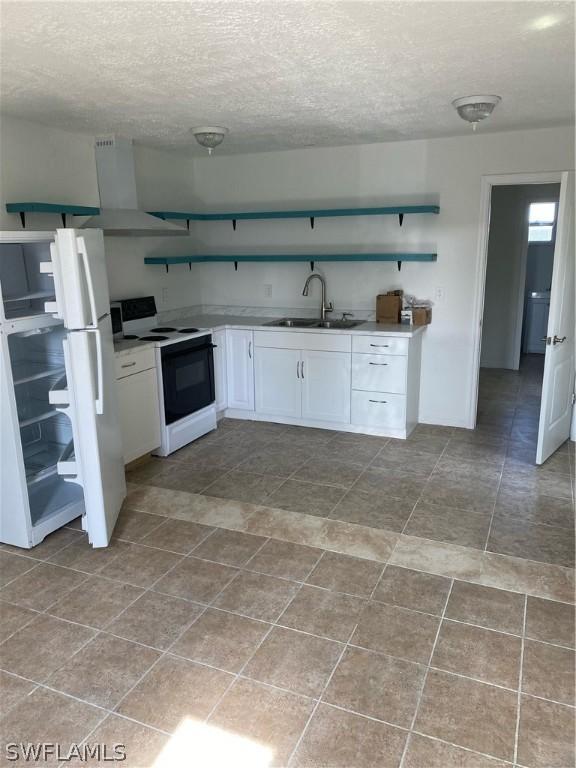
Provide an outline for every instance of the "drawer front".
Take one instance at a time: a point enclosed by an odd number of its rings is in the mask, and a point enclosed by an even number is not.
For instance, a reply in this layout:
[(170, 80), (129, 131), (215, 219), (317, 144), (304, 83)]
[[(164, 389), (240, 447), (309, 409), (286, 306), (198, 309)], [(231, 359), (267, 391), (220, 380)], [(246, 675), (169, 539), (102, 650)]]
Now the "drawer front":
[(352, 424), (359, 426), (400, 429), (404, 428), (406, 423), (406, 396), (394, 394), (382, 394), (366, 392), (352, 391)]
[(408, 355), (408, 349), (409, 339), (397, 337), (387, 337), (373, 335), (369, 336), (352, 336), (352, 351), (356, 353), (378, 354), (391, 355)]
[(380, 392), (406, 394), (406, 381), (407, 357), (396, 355), (384, 355), (352, 354), (352, 389), (373, 392)]
[(115, 360), (116, 379), (119, 379), (148, 369), (155, 368), (155, 351), (152, 347), (147, 349), (135, 350), (128, 354), (116, 355)]
[(333, 334), (321, 332), (317, 333), (308, 331), (297, 332), (289, 331), (254, 331), (254, 342), (256, 347), (264, 347), (285, 349), (302, 350), (351, 352), (351, 336), (344, 334)]

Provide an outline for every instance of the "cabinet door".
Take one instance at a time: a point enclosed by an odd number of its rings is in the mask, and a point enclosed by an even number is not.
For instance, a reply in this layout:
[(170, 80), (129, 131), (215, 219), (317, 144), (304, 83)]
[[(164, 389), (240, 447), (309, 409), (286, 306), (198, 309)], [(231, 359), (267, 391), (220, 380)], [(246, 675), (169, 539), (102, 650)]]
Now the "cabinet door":
[(215, 406), (217, 412), (224, 410), (227, 406), (227, 391), (226, 368), (226, 332), (222, 330), (214, 333), (213, 338), (214, 344), (216, 345), (213, 351), (214, 361), (215, 391)]
[(160, 419), (156, 369), (151, 369), (117, 380), (124, 463), (128, 463), (152, 451), (160, 445)]
[(342, 352), (303, 351), (301, 355), (302, 363), (301, 367), (302, 383), (302, 418), (339, 423), (350, 423), (351, 379), (351, 354)]
[(226, 332), (226, 361), (228, 392), (228, 408), (254, 411), (254, 396), (253, 331), (234, 329)]
[(300, 352), (296, 350), (268, 348), (255, 348), (255, 392), (256, 412), (267, 415), (300, 418), (301, 410)]

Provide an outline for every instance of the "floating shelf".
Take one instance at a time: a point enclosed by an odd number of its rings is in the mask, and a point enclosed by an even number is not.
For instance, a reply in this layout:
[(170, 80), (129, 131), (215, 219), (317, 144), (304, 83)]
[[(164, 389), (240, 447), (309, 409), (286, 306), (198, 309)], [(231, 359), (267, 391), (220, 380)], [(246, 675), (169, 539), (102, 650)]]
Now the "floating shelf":
[(9, 213), (19, 213), (23, 229), (26, 225), (26, 213), (45, 213), (60, 214), (62, 218), (63, 226), (66, 227), (66, 215), (87, 216), (99, 215), (100, 211), (98, 207), (63, 204), (58, 204), (35, 202), (21, 202), (19, 203), (6, 203), (6, 211)]
[(432, 262), (437, 260), (437, 253), (367, 253), (345, 254), (310, 254), (242, 255), (202, 255), (145, 257), (144, 263), (148, 265), (164, 265), (168, 271), (169, 265), (200, 263), (212, 263), (221, 262), (234, 263), (236, 270), (239, 263), (249, 263), (309, 262), (313, 271), (315, 262), (397, 262), (399, 270), (402, 261), (421, 262)]

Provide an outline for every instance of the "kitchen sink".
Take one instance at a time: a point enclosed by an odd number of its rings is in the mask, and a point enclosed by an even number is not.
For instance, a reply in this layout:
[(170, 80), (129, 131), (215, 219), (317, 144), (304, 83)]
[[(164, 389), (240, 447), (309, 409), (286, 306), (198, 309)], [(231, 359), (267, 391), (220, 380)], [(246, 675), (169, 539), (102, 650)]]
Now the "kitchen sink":
[(275, 320), (265, 324), (266, 326), (273, 327), (332, 329), (351, 329), (361, 324), (366, 321), (348, 320), (344, 319), (340, 320), (322, 320), (306, 318), (284, 318), (279, 320)]

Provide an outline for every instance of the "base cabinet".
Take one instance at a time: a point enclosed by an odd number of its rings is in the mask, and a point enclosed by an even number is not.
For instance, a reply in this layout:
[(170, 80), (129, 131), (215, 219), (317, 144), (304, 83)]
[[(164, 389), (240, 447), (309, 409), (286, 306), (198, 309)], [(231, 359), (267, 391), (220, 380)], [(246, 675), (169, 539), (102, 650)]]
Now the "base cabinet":
[(257, 413), (266, 415), (299, 418), (302, 410), (302, 399), (300, 369), (300, 352), (296, 350), (268, 348), (255, 348), (255, 408)]
[(310, 351), (303, 351), (301, 362), (302, 408), (302, 418), (339, 423), (349, 423), (351, 411), (350, 401), (351, 379), (351, 354), (342, 352)]
[(118, 399), (124, 462), (126, 464), (156, 449), (160, 444), (160, 419), (157, 375), (153, 349), (137, 350), (133, 354), (117, 356), (116, 361)]
[(254, 397), (254, 352), (253, 331), (230, 329), (226, 331), (226, 357), (227, 391), (228, 409), (253, 411), (255, 402)]
[(215, 386), (215, 403), (216, 411), (220, 412), (226, 409), (228, 401), (227, 392), (226, 350), (226, 331), (216, 331), (213, 335), (213, 342), (215, 346), (213, 350)]

